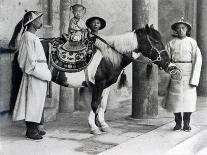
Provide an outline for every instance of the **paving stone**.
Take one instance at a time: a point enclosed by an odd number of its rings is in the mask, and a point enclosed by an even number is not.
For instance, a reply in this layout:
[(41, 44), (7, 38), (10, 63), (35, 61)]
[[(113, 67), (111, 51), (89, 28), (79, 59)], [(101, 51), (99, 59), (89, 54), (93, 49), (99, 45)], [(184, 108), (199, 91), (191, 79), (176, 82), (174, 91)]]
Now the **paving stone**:
[(129, 138), (133, 138), (143, 134), (144, 133), (132, 132), (127, 132), (123, 134), (122, 135), (122, 136), (129, 137)]
[(76, 133), (68, 131), (60, 130), (56, 130), (52, 132), (49, 132), (47, 135), (47, 137), (60, 139), (64, 139), (77, 140), (81, 140), (89, 138), (93, 136), (92, 134), (86, 133), (82, 133), (78, 132)]
[(117, 145), (113, 144), (109, 144), (103, 143), (96, 141), (90, 139), (90, 140), (83, 141), (84, 144), (82, 144), (84, 145), (76, 149), (77, 151), (82, 152), (87, 152), (89, 154), (97, 154), (104, 151), (109, 149)]
[(125, 136), (119, 135), (114, 135), (109, 133), (109, 134), (102, 135), (95, 138), (93, 139), (103, 143), (116, 144), (120, 144), (130, 139), (130, 138)]
[(0, 154), (3, 155), (13, 155), (11, 154), (20, 155), (66, 155), (64, 154), (70, 155), (68, 154), (75, 155), (86, 155), (86, 153), (82, 152), (77, 152), (74, 150), (82, 145), (81, 143), (68, 140), (63, 140), (55, 139), (44, 137), (44, 139), (40, 141), (36, 141), (28, 140), (27, 139), (22, 137), (22, 139), (11, 143), (4, 144), (2, 145), (3, 151), (2, 153), (0, 150)]

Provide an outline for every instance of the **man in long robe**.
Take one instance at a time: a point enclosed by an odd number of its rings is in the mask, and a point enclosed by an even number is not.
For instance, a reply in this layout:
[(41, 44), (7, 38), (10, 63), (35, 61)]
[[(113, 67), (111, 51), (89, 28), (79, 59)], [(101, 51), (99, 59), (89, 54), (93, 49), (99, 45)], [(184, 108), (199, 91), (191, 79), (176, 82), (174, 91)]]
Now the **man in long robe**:
[(45, 54), (41, 43), (39, 39), (35, 34), (37, 30), (41, 28), (42, 24), (41, 17), (42, 15), (35, 11), (28, 11), (24, 16), (22, 21), (24, 29), (19, 45), (19, 49), (18, 62), (21, 69), (23, 73), (23, 75), (15, 106), (13, 114), (13, 120), (16, 121), (25, 119), (27, 128), (26, 137), (31, 139), (38, 140), (43, 138), (41, 133), (37, 128), (41, 120), (42, 115), (46, 96), (47, 88), (47, 82), (51, 80), (51, 73), (46, 62)]
[(193, 38), (189, 37), (191, 30), (191, 25), (182, 19), (171, 26), (171, 29), (175, 32), (174, 39), (173, 39), (167, 43), (166, 48), (171, 58), (171, 62), (176, 64), (177, 67), (181, 70), (182, 78), (180, 81), (171, 79), (169, 84), (167, 98), (166, 97), (167, 110), (174, 113), (176, 125), (175, 124), (174, 130), (178, 130), (182, 129), (182, 117), (181, 113), (183, 113), (183, 119), (184, 123), (183, 130), (186, 131), (191, 131), (190, 123), (190, 119), (191, 113), (196, 110), (196, 104), (197, 96), (196, 87), (198, 86), (202, 62), (202, 59), (199, 47), (198, 47), (197, 43)]

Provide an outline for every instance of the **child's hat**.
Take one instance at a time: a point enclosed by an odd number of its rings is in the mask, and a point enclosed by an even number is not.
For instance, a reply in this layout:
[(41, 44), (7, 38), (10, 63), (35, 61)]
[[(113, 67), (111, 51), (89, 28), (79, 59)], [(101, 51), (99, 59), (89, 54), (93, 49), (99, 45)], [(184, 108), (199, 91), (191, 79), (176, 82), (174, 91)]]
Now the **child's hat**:
[(97, 19), (98, 20), (101, 22), (101, 26), (99, 30), (103, 29), (106, 25), (106, 22), (103, 18), (99, 17), (92, 17), (86, 20), (86, 26), (89, 28), (91, 28), (91, 23), (95, 20)]
[(71, 6), (72, 11), (73, 10), (77, 7), (81, 7), (85, 10), (87, 9), (81, 4), (78, 3)]

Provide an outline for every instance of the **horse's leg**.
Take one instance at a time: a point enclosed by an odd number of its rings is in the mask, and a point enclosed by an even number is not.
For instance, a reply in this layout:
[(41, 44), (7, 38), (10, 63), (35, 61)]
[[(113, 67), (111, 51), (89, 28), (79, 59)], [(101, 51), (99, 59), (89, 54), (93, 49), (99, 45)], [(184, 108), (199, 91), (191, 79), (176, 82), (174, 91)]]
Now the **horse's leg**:
[(95, 122), (96, 118), (98, 114), (99, 108), (98, 108), (100, 105), (101, 99), (101, 95), (103, 91), (104, 85), (106, 83), (102, 82), (98, 84), (95, 84), (95, 86), (93, 88), (92, 98), (91, 105), (92, 110), (89, 115), (88, 122), (89, 120), (89, 126), (92, 134), (99, 134), (101, 133)]
[(106, 81), (102, 82), (99, 82), (97, 85), (96, 83), (93, 89), (92, 98), (91, 107), (93, 111), (96, 115), (97, 116), (99, 109), (98, 110), (100, 103), (101, 105), (101, 101), (103, 90), (104, 90), (105, 82)]
[(98, 114), (98, 120), (100, 124), (101, 130), (101, 131), (105, 132), (109, 132), (110, 130), (109, 131), (109, 126), (105, 121), (104, 116), (106, 109), (108, 99), (110, 90), (110, 87), (109, 87), (105, 89), (104, 89), (102, 94), (102, 98)]
[(90, 133), (95, 134), (96, 135), (101, 134), (101, 133), (95, 122), (95, 114), (92, 109), (89, 114), (88, 121), (90, 129)]
[[(88, 121), (89, 126), (90, 130), (91, 133), (94, 134), (101, 134), (101, 133), (95, 122), (95, 114), (93, 110), (91, 110), (89, 114)], [(95, 95), (96, 97), (96, 92), (95, 85), (93, 88), (92, 95), (91, 107), (92, 107), (94, 100)]]

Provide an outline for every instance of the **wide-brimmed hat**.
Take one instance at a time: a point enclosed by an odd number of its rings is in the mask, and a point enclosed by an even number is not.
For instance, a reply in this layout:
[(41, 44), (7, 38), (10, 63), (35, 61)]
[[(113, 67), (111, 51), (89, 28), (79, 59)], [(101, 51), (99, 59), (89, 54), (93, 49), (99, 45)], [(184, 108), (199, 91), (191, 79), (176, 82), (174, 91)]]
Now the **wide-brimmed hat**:
[(171, 26), (172, 30), (176, 31), (177, 25), (179, 24), (183, 24), (187, 26), (188, 30), (191, 30), (191, 24), (186, 21), (184, 21), (184, 17), (181, 17), (181, 19), (173, 24)]
[(23, 26), (27, 26), (28, 24), (32, 22), (36, 19), (42, 16), (43, 14), (43, 13), (35, 11), (26, 11), (26, 13), (23, 18)]
[(99, 17), (92, 17), (86, 20), (86, 26), (89, 28), (91, 28), (91, 23), (95, 20), (97, 19), (98, 20), (101, 22), (101, 26), (99, 30), (103, 29), (106, 25), (106, 22), (103, 18)]

